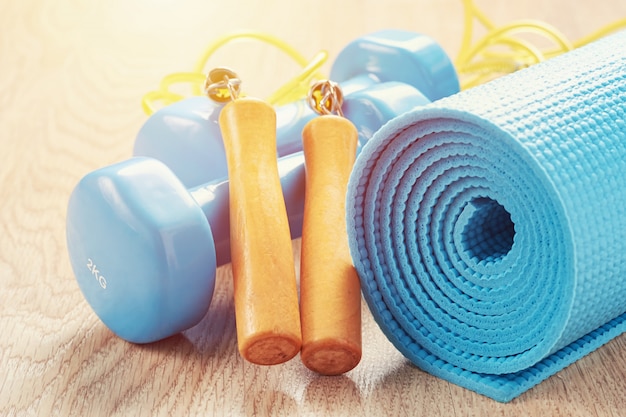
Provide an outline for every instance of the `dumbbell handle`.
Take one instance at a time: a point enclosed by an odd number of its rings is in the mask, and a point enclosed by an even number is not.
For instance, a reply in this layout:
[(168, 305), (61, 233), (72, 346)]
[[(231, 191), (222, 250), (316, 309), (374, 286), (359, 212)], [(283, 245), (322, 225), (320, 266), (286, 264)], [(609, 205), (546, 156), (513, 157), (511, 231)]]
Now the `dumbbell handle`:
[[(218, 266), (229, 263), (231, 259), (230, 254), (229, 194), (229, 187), (228, 178), (224, 178), (192, 189), (189, 192), (205, 214), (210, 225), (214, 240), (216, 255), (216, 262)], [(279, 158), (278, 163), (279, 175), (288, 216), (292, 239), (301, 237), (303, 211), (304, 207), (305, 177), (304, 156), (302, 151)]]

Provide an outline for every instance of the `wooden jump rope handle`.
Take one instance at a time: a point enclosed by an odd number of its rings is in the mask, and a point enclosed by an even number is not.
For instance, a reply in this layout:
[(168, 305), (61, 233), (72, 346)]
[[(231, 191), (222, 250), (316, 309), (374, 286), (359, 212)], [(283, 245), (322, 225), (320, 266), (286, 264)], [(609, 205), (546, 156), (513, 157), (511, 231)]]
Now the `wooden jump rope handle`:
[(303, 144), (306, 172), (306, 190), (301, 247), (300, 300), (303, 344), (301, 354), (302, 362), (310, 369), (323, 375), (338, 375), (353, 369), (361, 360), (361, 300), (360, 283), (349, 252), (345, 213), (345, 201), (348, 182), (355, 158), (358, 138), (357, 130), (351, 122), (341, 116), (325, 115), (311, 120), (303, 129)]
[(229, 178), (231, 251), (238, 347), (241, 354), (245, 359), (255, 364), (270, 365), (285, 362), (294, 357), (301, 349), (301, 328), (294, 260), (287, 214), (278, 173), (276, 154), (276, 115), (272, 106), (260, 100), (251, 98), (239, 98), (227, 104), (221, 111), (219, 122), (226, 151)]

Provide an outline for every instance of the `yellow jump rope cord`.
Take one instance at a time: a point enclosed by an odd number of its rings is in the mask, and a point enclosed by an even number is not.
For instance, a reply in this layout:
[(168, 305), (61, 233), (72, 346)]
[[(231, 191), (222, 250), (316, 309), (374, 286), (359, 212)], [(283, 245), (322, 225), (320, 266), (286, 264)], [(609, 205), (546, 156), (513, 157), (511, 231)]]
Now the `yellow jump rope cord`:
[[(455, 62), (455, 66), (461, 82), (461, 88), (466, 89), (485, 82), (496, 77), (534, 64), (589, 43), (615, 31), (626, 28), (626, 18), (618, 20), (575, 42), (571, 42), (559, 31), (554, 27), (546, 23), (535, 20), (519, 20), (497, 28), (476, 5), (473, 0), (462, 0), (464, 8), (464, 31), (460, 51)], [(556, 45), (553, 49), (541, 49), (527, 40), (517, 37), (521, 34), (529, 34), (540, 35)], [(472, 41), (475, 19), (488, 31), (485, 35), (472, 45)]]
[(173, 92), (169, 89), (176, 84), (189, 84), (193, 95), (203, 95), (202, 87), (206, 80), (206, 76), (203, 72), (210, 58), (218, 49), (235, 40), (248, 39), (264, 42), (281, 50), (302, 67), (301, 71), (277, 89), (267, 100), (270, 104), (277, 105), (285, 104), (306, 97), (312, 80), (325, 78), (318, 70), (328, 58), (328, 52), (320, 51), (309, 61), (290, 45), (278, 38), (267, 34), (251, 31), (244, 31), (226, 35), (212, 42), (198, 61), (192, 72), (178, 72), (167, 75), (162, 79), (158, 89), (145, 94), (142, 99), (142, 107), (147, 116), (155, 112), (157, 103), (164, 106), (186, 98), (181, 94)]
[[(464, 30), (459, 51), (455, 65), (463, 89), (470, 88), (502, 75), (516, 71), (586, 44), (618, 30), (626, 28), (626, 18), (618, 20), (575, 42), (571, 42), (553, 26), (537, 20), (520, 20), (498, 27), (476, 6), (473, 0), (461, 0), (464, 7)], [(142, 107), (146, 114), (150, 115), (156, 111), (156, 102), (164, 106), (186, 98), (181, 94), (173, 92), (169, 89), (176, 84), (189, 84), (193, 95), (203, 95), (202, 87), (207, 79), (203, 72), (210, 58), (218, 49), (235, 40), (248, 39), (264, 42), (281, 50), (302, 67), (301, 71), (271, 94), (266, 100), (273, 105), (280, 105), (301, 99), (306, 97), (312, 81), (326, 78), (318, 71), (328, 58), (327, 51), (320, 51), (309, 61), (290, 45), (278, 38), (267, 34), (251, 31), (233, 33), (219, 38), (210, 45), (197, 63), (192, 72), (180, 72), (167, 75), (163, 78), (157, 90), (146, 93), (142, 99)], [(517, 35), (532, 34), (545, 38), (556, 45), (551, 49), (542, 49)], [(472, 45), (475, 19), (488, 31), (485, 35)]]

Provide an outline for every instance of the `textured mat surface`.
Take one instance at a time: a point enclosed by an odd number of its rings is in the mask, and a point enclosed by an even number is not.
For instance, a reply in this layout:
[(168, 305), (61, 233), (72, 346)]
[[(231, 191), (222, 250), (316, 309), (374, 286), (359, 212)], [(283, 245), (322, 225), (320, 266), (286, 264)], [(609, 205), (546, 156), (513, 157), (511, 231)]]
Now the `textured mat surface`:
[(626, 330), (626, 31), (535, 66), (406, 114), (386, 124), (361, 151), (350, 180), (348, 195), (348, 228), (351, 250), (367, 302), (382, 330), (400, 351), (423, 370), (505, 403)]

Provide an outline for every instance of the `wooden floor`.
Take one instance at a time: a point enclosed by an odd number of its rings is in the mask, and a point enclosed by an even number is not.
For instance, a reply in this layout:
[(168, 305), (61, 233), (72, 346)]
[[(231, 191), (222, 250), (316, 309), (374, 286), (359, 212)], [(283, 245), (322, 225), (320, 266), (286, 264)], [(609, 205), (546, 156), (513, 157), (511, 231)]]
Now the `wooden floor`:
[[(626, 336), (620, 337), (507, 404), (501, 404), (431, 376), (410, 365), (388, 342), (363, 307), (364, 356), (359, 367), (341, 377), (320, 377), (307, 370), (297, 358), (281, 366), (261, 367), (246, 363), (237, 353), (230, 265), (218, 269), (218, 283), (210, 312), (198, 326), (161, 342), (141, 346), (130, 344), (113, 335), (94, 315), (83, 298), (71, 272), (65, 241), (65, 214), (69, 193), (84, 173), (130, 157), (135, 135), (147, 118), (140, 106), (141, 95), (157, 86), (164, 74), (192, 69), (207, 45), (218, 37), (239, 29), (261, 30), (287, 40), (307, 58), (325, 48), (332, 59), (347, 42), (366, 33), (385, 28), (400, 28), (424, 33), (436, 38), (453, 58), (458, 53), (463, 26), (461, 0), (304, 0), (234, 0), (227, 2), (188, 0), (28, 0), (0, 3), (0, 415), (155, 416), (188, 415), (392, 415), (452, 416), (626, 416)], [(490, 18), (500, 25), (519, 18), (535, 18), (551, 23), (573, 40), (626, 15), (626, 1), (523, 0), (519, 1), (475, 0)], [(237, 67), (250, 95), (266, 96), (295, 73), (298, 67), (278, 51), (255, 42), (228, 45), (216, 54), (209, 65)], [(294, 241), (294, 255), (298, 261), (299, 241)]]

